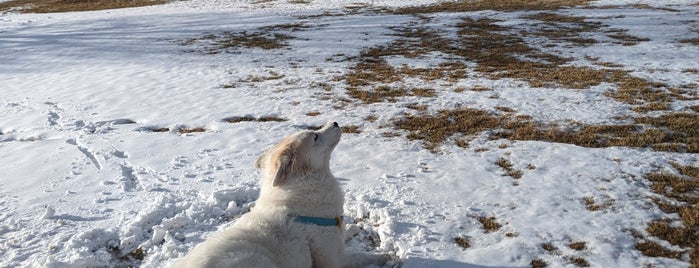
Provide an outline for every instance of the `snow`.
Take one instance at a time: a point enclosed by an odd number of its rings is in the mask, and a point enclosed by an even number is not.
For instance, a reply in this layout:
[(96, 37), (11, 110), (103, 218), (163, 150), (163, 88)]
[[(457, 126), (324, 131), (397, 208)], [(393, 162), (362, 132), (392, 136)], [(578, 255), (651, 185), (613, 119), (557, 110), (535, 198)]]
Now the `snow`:
[[(409, 24), (415, 17), (372, 13), (306, 18), (302, 16), (343, 11), (346, 6), (399, 7), (406, 1), (312, 1), (308, 5), (279, 2), (192, 0), (157, 6), (102, 11), (49, 14), (0, 14), (0, 267), (158, 267), (167, 266), (198, 243), (226, 227), (253, 204), (259, 190), (254, 162), (266, 148), (290, 133), (329, 121), (360, 126), (361, 133), (344, 135), (333, 156), (332, 169), (345, 189), (347, 225), (359, 234), (347, 243), (350, 249), (393, 254), (402, 267), (522, 267), (539, 258), (556, 267), (570, 265), (566, 258), (581, 255), (594, 267), (687, 267), (686, 260), (648, 258), (636, 250), (632, 230), (643, 230), (650, 220), (665, 215), (650, 202), (649, 183), (641, 177), (649, 171), (671, 170), (670, 162), (698, 166), (697, 155), (628, 148), (585, 148), (572, 145), (541, 142), (515, 142), (478, 137), (467, 150), (448, 143), (437, 154), (424, 149), (421, 143), (401, 137), (384, 137), (385, 126), (405, 111), (401, 103), (362, 104), (356, 101), (336, 110), (337, 99), (320, 97), (327, 92), (315, 86), (346, 72), (351, 63), (340, 59), (358, 54), (363, 48), (386, 43), (396, 38), (388, 27)], [(598, 45), (559, 52), (579, 58), (590, 54), (618, 64), (640, 76), (678, 85), (696, 82), (699, 76), (679, 71), (695, 67), (699, 54), (697, 46), (677, 44), (676, 40), (696, 35), (696, 1), (646, 1), (602, 0), (595, 5), (645, 4), (682, 10), (674, 14), (660, 9), (569, 9), (559, 12), (590, 17), (652, 40), (633, 47)], [(449, 93), (426, 102), (433, 111), (461, 105), (485, 110), (504, 105), (543, 121), (611, 122), (630, 108), (604, 97), (608, 84), (584, 90), (541, 91), (517, 80), (490, 80), (476, 77), (458, 82), (457, 86), (487, 85), (501, 98), (473, 92)], [(206, 54), (201, 48), (180, 45), (185, 40), (223, 31), (253, 31), (261, 27), (299, 21), (315, 26), (311, 30), (295, 32), (287, 50), (238, 49), (239, 53)], [(517, 187), (494, 162), (504, 157), (524, 173)], [(290, 119), (284, 122), (224, 122), (225, 117), (244, 116), (275, 116)], [(498, 232), (485, 233), (477, 218), (494, 216), (503, 226)], [(610, 207), (600, 211), (587, 211), (581, 199), (612, 200)], [(433, 27), (445, 27), (463, 14), (434, 16)], [(239, 82), (250, 76), (268, 76), (272, 72), (285, 77), (259, 82)], [(452, 242), (456, 236), (470, 237), (471, 247), (465, 251)], [(520, 17), (513, 13), (482, 12), (477, 15), (511, 19)], [(419, 66), (425, 62), (400, 58), (390, 64)], [(566, 246), (573, 241), (585, 241), (587, 249), (578, 252)], [(551, 241), (560, 251), (557, 255), (546, 252), (540, 245)], [(177, 128), (206, 128), (202, 133), (178, 134)], [(145, 255), (143, 262), (133, 259), (140, 247)], [(370, 237), (380, 238), (376, 250), (370, 246)], [(363, 120), (371, 114), (378, 118), (374, 123)], [(415, 6), (437, 1), (410, 1)], [(408, 97), (402, 104), (424, 100)], [(332, 93), (343, 97), (343, 89), (333, 89)], [(318, 117), (307, 116), (310, 111), (322, 112)], [(162, 133), (150, 129), (169, 128)]]

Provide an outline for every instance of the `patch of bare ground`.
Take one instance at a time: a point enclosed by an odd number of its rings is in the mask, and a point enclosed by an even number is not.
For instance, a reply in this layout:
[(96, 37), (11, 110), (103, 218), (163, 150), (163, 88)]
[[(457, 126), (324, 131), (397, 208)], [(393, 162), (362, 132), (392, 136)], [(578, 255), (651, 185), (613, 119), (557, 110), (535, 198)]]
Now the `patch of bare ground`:
[(145, 6), (158, 5), (169, 2), (165, 0), (91, 0), (87, 1), (67, 0), (44, 0), (40, 1), (34, 0), (14, 0), (12, 1), (8, 1), (0, 2), (0, 12), (15, 11), (23, 13), (55, 13), (81, 11), (89, 11), (113, 9)]
[(489, 129), (497, 128), (500, 124), (500, 117), (483, 110), (464, 108), (452, 110), (443, 110), (435, 115), (410, 115), (405, 118), (401, 119), (395, 123), (396, 128), (409, 131), (407, 138), (413, 140), (420, 140), (424, 141), (425, 147), (430, 150), (436, 151), (439, 145), (458, 132), (466, 136), (476, 134)]
[(648, 224), (646, 231), (649, 235), (683, 249), (679, 251), (665, 248), (658, 243), (642, 237), (636, 245), (636, 249), (642, 252), (645, 256), (656, 257), (679, 258), (686, 253), (690, 259), (691, 267), (699, 267), (699, 221), (699, 167), (682, 165), (673, 163), (677, 173), (658, 172), (646, 174), (645, 178), (651, 182), (650, 189), (662, 198), (655, 198), (655, 202), (662, 211), (669, 214), (679, 215), (653, 220)]
[(575, 265), (579, 267), (589, 267), (590, 265), (588, 261), (582, 257), (573, 257), (569, 258), (569, 260), (570, 263)]
[(255, 48), (269, 50), (283, 48), (289, 46), (288, 41), (296, 38), (288, 34), (290, 32), (302, 31), (311, 27), (300, 23), (288, 23), (266, 26), (258, 28), (253, 31), (224, 31), (216, 34), (208, 33), (201, 36), (187, 39), (179, 42), (182, 46), (190, 46), (199, 44), (203, 45), (205, 52), (209, 54), (217, 54), (243, 48)]
[(543, 260), (539, 259), (535, 259), (530, 262), (530, 267), (537, 268), (547, 267), (548, 265), (548, 263)]
[(424, 13), (447, 12), (462, 12), (488, 10), (505, 11), (511, 11), (550, 10), (557, 10), (562, 8), (586, 5), (592, 1), (586, 0), (505, 0), (501, 1), (481, 0), (477, 0), (469, 1), (462, 0), (458, 1), (444, 1), (433, 5), (401, 8), (395, 11), (400, 14), (417, 14)]
[(680, 43), (685, 43), (694, 45), (699, 46), (699, 38), (691, 38), (687, 39), (682, 39), (681, 38)]
[(541, 21), (545, 24), (537, 28), (530, 34), (537, 36), (541, 36), (546, 37), (551, 40), (574, 44), (578, 46), (588, 46), (597, 43), (597, 40), (587, 37), (583, 37), (585, 33), (590, 33), (599, 31), (604, 27), (603, 23), (587, 21), (587, 18), (582, 16), (572, 16), (546, 12), (544, 12), (525, 16), (522, 18)]
[(485, 232), (488, 233), (494, 232), (499, 230), (502, 226), (499, 222), (498, 224), (496, 217), (479, 217), (478, 220), (482, 225)]
[(504, 138), (512, 140), (537, 140), (573, 144), (586, 147), (596, 148), (614, 146), (649, 148), (656, 150), (695, 153), (699, 152), (699, 114), (693, 113), (675, 112), (656, 117), (640, 117), (635, 119), (636, 124), (620, 125), (592, 125), (570, 126), (565, 127), (554, 125), (544, 125), (531, 122), (509, 122), (511, 124), (491, 137), (495, 138)]
[(608, 209), (614, 205), (615, 204), (615, 200), (608, 197), (607, 196), (603, 202), (596, 201), (594, 197), (585, 197), (584, 199), (583, 197), (583, 202), (588, 211), (599, 211), (604, 209)]
[(462, 236), (458, 236), (454, 238), (454, 243), (455, 243), (460, 247), (463, 249), (467, 249), (471, 247), (470, 239), (468, 237)]
[(289, 120), (287, 119), (275, 116), (269, 116), (255, 117), (251, 116), (247, 115), (249, 116), (236, 116), (225, 118), (222, 120), (229, 123), (251, 122), (284, 122)]
[(177, 132), (181, 134), (188, 134), (202, 132), (206, 132), (206, 129), (202, 127), (181, 127), (177, 129)]
[(392, 102), (401, 97), (409, 96), (432, 97), (436, 96), (436, 90), (428, 88), (414, 88), (403, 85), (404, 79), (408, 77), (418, 78), (427, 82), (433, 82), (437, 79), (453, 83), (467, 76), (466, 65), (458, 60), (447, 61), (432, 65), (427, 68), (416, 68), (405, 65), (399, 66), (392, 66), (386, 61), (385, 57), (396, 56), (408, 58), (417, 58), (434, 51), (443, 51), (450, 52), (454, 49), (451, 45), (451, 41), (443, 37), (438, 31), (420, 27), (394, 27), (395, 34), (400, 38), (384, 46), (378, 46), (365, 49), (360, 53), (358, 62), (351, 67), (348, 73), (341, 78), (348, 86), (347, 90), (350, 96), (366, 103), (372, 103), (388, 101)]
[(497, 162), (496, 160), (496, 165), (500, 167), (505, 170), (505, 175), (509, 176), (515, 179), (520, 179), (524, 173), (520, 170), (516, 169), (514, 169), (513, 165), (510, 160), (509, 160), (505, 158), (499, 158)]
[[(455, 139), (460, 146), (465, 147), (468, 142), (464, 137), (472, 137), (488, 130), (490, 139), (531, 140), (573, 144), (584, 147), (597, 148), (616, 146), (646, 148), (662, 151), (668, 151), (694, 153), (699, 152), (699, 113), (675, 112), (655, 117), (648, 116), (635, 118), (635, 124), (612, 125), (558, 124), (536, 122), (526, 115), (498, 114), (484, 110), (465, 108), (458, 108), (451, 110), (443, 110), (434, 114), (422, 113), (415, 115), (408, 115), (394, 122), (394, 128), (408, 131), (407, 138), (411, 140), (422, 140), (426, 149), (436, 152), (441, 144), (451, 139)], [(461, 138), (452, 138), (456, 136)]]
[[(434, 37), (440, 35), (423, 29), (419, 31), (402, 30), (412, 36), (410, 49), (400, 47), (406, 42), (400, 42), (391, 46), (369, 49), (371, 67), (361, 65), (367, 62), (360, 62), (347, 78), (350, 89), (350, 95), (365, 102), (394, 101), (397, 96), (412, 95), (406, 90), (387, 87), (377, 87), (372, 91), (359, 91), (351, 87), (399, 81), (402, 75), (429, 73), (426, 69), (419, 72), (401, 72), (387, 64), (381, 57), (392, 55), (416, 57), (430, 51), (448, 53), (478, 63), (475, 70), (493, 79), (514, 78), (526, 81), (533, 87), (561, 87), (573, 89), (582, 89), (605, 83), (616, 84), (616, 89), (606, 95), (616, 100), (634, 105), (633, 110), (639, 113), (669, 110), (671, 102), (678, 100), (690, 100), (697, 97), (690, 94), (694, 90), (668, 88), (665, 84), (650, 81), (630, 75), (627, 71), (612, 69), (600, 69), (568, 65), (570, 59), (543, 52), (530, 46), (514, 31), (498, 24), (498, 20), (466, 18), (457, 24), (459, 40), (453, 42), (440, 37), (436, 47), (419, 45), (429, 42), (415, 41), (414, 37)], [(468, 109), (456, 109), (449, 111), (441, 111), (435, 115), (424, 114), (408, 116), (395, 124), (397, 128), (409, 131), (408, 138), (423, 140), (427, 148), (434, 151), (438, 145), (457, 133), (466, 136), (489, 130), (496, 130), (490, 137), (517, 140), (539, 140), (574, 144), (587, 147), (625, 146), (630, 147), (652, 148), (656, 150), (694, 153), (699, 151), (699, 136), (696, 130), (699, 119), (695, 113), (673, 112), (657, 117), (637, 117), (634, 124), (620, 125), (566, 125), (536, 122), (523, 118), (514, 118)], [(584, 23), (584, 18), (563, 16), (550, 13), (542, 13), (529, 17), (537, 20), (571, 23)], [(598, 29), (599, 25), (593, 23), (580, 26), (591, 31)], [(456, 142), (461, 146), (468, 143), (461, 139)], [(456, 93), (466, 90), (457, 88)], [(498, 110), (508, 112), (505, 107)]]

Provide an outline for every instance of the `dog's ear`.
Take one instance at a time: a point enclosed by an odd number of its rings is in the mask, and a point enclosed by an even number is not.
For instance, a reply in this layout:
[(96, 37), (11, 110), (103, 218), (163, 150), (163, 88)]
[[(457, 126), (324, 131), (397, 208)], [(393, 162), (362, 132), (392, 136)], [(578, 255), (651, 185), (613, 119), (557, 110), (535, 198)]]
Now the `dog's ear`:
[(294, 164), (293, 155), (286, 154), (282, 154), (277, 157), (276, 170), (275, 175), (273, 181), (273, 186), (275, 187), (280, 185), (286, 181), (290, 174), (288, 173), (291, 171)]
[(278, 186), (285, 183), (290, 179), (305, 175), (310, 169), (308, 160), (301, 156), (301, 155), (293, 145), (276, 152), (272, 157), (277, 161), (274, 164), (276, 169), (274, 173), (273, 186)]
[(259, 157), (256, 161), (254, 165), (256, 169), (257, 168), (260, 169), (264, 168), (264, 162), (267, 155), (267, 152), (264, 153), (264, 154)]

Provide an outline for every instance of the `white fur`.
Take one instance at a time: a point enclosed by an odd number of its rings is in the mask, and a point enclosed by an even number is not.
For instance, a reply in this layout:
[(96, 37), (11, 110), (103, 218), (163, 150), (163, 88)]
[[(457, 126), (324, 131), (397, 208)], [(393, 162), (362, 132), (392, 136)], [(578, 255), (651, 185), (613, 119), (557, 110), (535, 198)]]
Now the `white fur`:
[(358, 267), (370, 264), (384, 264), (385, 258), (381, 256), (358, 254), (346, 254), (344, 248), (344, 229), (332, 226), (320, 226), (294, 222), (292, 216), (335, 218), (343, 215), (343, 194), (336, 180), (329, 170), (329, 160), (333, 150), (340, 140), (341, 130), (336, 123), (330, 123), (318, 131), (301, 131), (286, 138), (266, 152), (256, 163), (256, 167), (262, 168), (261, 193), (250, 213), (244, 215), (230, 228), (212, 237), (194, 248), (188, 255), (177, 262), (174, 267), (337, 267)]

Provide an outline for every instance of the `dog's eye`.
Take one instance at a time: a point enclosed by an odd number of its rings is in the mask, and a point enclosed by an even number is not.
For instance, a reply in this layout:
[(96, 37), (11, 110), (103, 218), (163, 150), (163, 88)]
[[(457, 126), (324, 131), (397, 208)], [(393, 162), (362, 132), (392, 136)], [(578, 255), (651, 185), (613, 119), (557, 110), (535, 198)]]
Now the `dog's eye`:
[(318, 134), (315, 134), (314, 139), (314, 141), (317, 141), (319, 136)]

